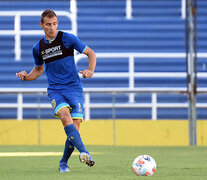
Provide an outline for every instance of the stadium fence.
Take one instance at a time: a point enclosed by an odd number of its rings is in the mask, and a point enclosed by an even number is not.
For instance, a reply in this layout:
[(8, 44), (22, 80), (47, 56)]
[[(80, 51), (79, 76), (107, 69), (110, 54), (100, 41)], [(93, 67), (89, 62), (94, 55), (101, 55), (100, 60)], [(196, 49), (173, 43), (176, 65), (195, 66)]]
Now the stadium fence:
[[(188, 107), (188, 103), (157, 103), (157, 94), (162, 93), (178, 93), (187, 94), (187, 88), (136, 88), (132, 89), (126, 88), (86, 88), (84, 89), (85, 101), (85, 118), (86, 120), (90, 120), (90, 112), (92, 108), (151, 108), (152, 110), (152, 115), (151, 113), (152, 120), (156, 120), (157, 118), (157, 108), (186, 108)], [(26, 108), (42, 108), (46, 109), (51, 108), (51, 104), (49, 103), (23, 103), (23, 95), (26, 94), (46, 94), (47, 92), (46, 88), (0, 88), (0, 94), (16, 94), (17, 96), (17, 103), (0, 103), (0, 108), (17, 108), (17, 119), (22, 121), (23, 117), (23, 109)], [(118, 103), (114, 102), (110, 103), (91, 103), (90, 100), (90, 94), (93, 93), (109, 93), (115, 95), (121, 93), (128, 93), (126, 94), (135, 93), (150, 93), (151, 95), (151, 102), (149, 103)], [(197, 107), (200, 108), (207, 108), (207, 103), (197, 103)], [(207, 93), (207, 88), (198, 88), (198, 93)]]

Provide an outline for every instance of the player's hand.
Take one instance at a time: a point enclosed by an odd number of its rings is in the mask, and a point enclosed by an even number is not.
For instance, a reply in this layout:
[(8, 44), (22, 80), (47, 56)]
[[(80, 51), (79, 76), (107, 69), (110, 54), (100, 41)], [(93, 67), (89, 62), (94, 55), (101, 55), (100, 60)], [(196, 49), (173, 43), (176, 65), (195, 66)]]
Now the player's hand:
[(90, 70), (83, 70), (85, 71), (80, 71), (80, 73), (81, 73), (83, 78), (92, 78), (94, 74), (94, 72)]
[(26, 79), (27, 75), (28, 75), (26, 71), (22, 71), (18, 73), (16, 73), (16, 75), (20, 80), (24, 81)]

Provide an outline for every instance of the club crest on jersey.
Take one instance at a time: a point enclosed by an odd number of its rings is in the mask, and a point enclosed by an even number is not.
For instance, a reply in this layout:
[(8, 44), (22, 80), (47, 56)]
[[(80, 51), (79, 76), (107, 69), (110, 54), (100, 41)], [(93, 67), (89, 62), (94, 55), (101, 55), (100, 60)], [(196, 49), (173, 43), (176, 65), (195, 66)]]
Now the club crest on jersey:
[(56, 106), (56, 102), (54, 98), (52, 101), (52, 106), (54, 110)]

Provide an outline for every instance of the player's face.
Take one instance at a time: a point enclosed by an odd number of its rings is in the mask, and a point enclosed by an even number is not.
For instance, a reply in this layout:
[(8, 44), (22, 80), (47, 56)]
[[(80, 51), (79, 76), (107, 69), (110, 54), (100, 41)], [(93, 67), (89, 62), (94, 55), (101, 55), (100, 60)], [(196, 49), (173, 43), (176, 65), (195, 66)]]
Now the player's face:
[(48, 39), (52, 39), (56, 37), (58, 24), (58, 21), (56, 16), (55, 16), (51, 18), (47, 17), (45, 17), (43, 22), (44, 23), (40, 22), (40, 26), (41, 26), (45, 33), (45, 37)]

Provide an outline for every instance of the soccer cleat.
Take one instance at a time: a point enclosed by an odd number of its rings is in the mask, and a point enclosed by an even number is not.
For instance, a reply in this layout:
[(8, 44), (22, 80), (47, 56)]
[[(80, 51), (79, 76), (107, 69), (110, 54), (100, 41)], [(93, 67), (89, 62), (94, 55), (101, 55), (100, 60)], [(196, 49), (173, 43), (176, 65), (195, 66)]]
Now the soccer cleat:
[(59, 166), (58, 170), (61, 172), (70, 172), (69, 168), (67, 164), (67, 163), (62, 162), (62, 163), (59, 164)]
[(90, 154), (83, 152), (81, 154), (80, 152), (79, 158), (81, 162), (86, 164), (90, 167), (94, 165), (95, 163), (95, 162), (92, 158)]

